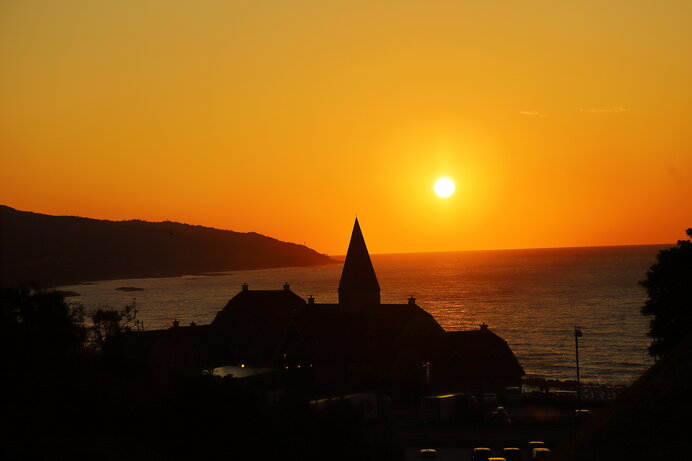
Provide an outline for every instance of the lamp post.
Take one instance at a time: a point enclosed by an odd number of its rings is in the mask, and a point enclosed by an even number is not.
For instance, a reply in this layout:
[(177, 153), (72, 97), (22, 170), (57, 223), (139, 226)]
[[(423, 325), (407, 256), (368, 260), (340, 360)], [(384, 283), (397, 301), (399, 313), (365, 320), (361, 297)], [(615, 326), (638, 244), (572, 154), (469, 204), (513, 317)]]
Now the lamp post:
[(576, 359), (577, 384), (577, 393), (578, 409), (581, 409), (581, 396), (580, 379), (579, 356), (579, 351), (578, 338), (583, 336), (582, 331), (581, 333), (580, 327), (576, 326), (574, 328), (575, 343)]

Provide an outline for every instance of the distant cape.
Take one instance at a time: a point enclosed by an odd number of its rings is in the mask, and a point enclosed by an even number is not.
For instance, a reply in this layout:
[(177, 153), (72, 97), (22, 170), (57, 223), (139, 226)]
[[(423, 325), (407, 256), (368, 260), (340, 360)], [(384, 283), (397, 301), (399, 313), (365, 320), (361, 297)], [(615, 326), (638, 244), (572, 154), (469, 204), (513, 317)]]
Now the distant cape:
[(137, 220), (111, 221), (69, 216), (56, 216), (20, 211), (0, 204), (0, 286), (9, 286), (23, 283), (51, 286), (98, 280), (128, 278), (174, 276), (223, 271), (326, 264), (334, 262), (327, 255), (321, 254), (305, 246), (282, 241), (253, 232), (242, 233), (174, 222), (150, 222)]

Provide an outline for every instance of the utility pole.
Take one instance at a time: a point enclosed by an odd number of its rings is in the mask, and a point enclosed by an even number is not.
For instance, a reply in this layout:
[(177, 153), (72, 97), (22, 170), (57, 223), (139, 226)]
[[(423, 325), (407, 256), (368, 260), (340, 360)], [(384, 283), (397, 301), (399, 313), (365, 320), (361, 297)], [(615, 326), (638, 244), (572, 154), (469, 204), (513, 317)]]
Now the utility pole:
[(582, 331), (581, 333), (580, 327), (576, 326), (574, 328), (576, 359), (577, 386), (577, 396), (578, 410), (582, 409), (581, 408), (581, 394), (580, 379), (579, 356), (579, 351), (578, 338), (583, 336)]

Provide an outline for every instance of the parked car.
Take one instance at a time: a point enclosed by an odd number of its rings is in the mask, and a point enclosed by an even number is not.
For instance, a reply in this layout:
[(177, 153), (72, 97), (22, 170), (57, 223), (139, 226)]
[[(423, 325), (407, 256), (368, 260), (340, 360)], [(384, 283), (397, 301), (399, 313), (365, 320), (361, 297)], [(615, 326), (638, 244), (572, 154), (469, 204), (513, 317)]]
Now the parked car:
[(497, 396), (495, 393), (484, 393), (482, 397), (482, 401), (483, 405), (489, 406), (493, 406), (497, 405), (498, 401)]
[(444, 395), (435, 395), (422, 397), (420, 400), (420, 412), (421, 418), (424, 423), (442, 423), (452, 421), (455, 417), (456, 407), (457, 403), (456, 394), (446, 394)]
[(575, 417), (578, 423), (584, 422), (590, 418), (591, 417), (591, 413), (589, 410), (585, 409), (577, 409), (579, 410), (575, 410)]
[(551, 451), (547, 448), (543, 447), (538, 447), (533, 449), (532, 454), (532, 460), (546, 460), (550, 459), (550, 455)]
[(489, 461), (491, 456), (491, 452), (490, 448), (484, 447), (478, 447), (473, 449), (471, 460), (474, 461)]
[(545, 448), (545, 442), (543, 442), (539, 440), (533, 440), (529, 442), (529, 451), (533, 457), (533, 449), (536, 448)]
[(473, 394), (463, 393), (452, 393), (454, 394), (434, 395), (421, 397), (420, 402), (420, 415), (422, 423), (430, 423), (434, 424), (455, 421), (465, 422), (476, 421), (481, 421), (483, 417), (479, 402)]
[(426, 459), (435, 458), (438, 456), (437, 450), (435, 449), (428, 448), (426, 449), (420, 449), (419, 452), (419, 456)]
[(523, 457), (520, 448), (514, 447), (503, 448), (502, 455), (506, 461), (522, 461)]
[(516, 403), (521, 402), (522, 398), (522, 393), (520, 387), (506, 387), (503, 392), (503, 398), (505, 403)]
[(544, 442), (542, 441), (530, 441), (528, 444), (529, 450), (533, 450), (535, 448), (542, 448), (546, 446)]
[(492, 412), (491, 416), (491, 420), (493, 423), (504, 424), (508, 424), (512, 422), (507, 411), (503, 406), (498, 406), (496, 410)]

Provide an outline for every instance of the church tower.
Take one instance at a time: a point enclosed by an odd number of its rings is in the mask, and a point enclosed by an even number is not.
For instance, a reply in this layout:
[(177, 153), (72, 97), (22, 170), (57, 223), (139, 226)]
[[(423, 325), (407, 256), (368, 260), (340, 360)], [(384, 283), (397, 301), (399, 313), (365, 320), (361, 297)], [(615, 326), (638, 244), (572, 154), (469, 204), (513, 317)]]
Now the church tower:
[(356, 217), (338, 289), (339, 304), (346, 306), (380, 305), (380, 287), (367, 249), (359, 224), (358, 219)]

